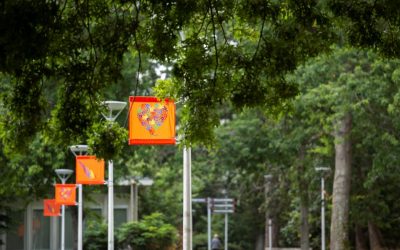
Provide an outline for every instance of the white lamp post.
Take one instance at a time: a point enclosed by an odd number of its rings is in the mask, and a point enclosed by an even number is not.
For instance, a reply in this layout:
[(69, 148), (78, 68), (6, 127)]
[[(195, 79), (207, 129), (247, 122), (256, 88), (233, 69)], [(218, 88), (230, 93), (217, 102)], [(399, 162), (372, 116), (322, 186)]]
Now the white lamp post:
[[(108, 250), (114, 250), (114, 205), (113, 172), (113, 161), (109, 159), (108, 164)], [(108, 108), (108, 114), (102, 114), (105, 119), (110, 122), (114, 122), (125, 107), (127, 103), (126, 102), (112, 101), (106, 101), (102, 103)]]
[[(192, 250), (192, 201), (191, 178), (191, 147), (184, 146), (183, 151), (183, 209), (183, 250)], [(210, 242), (208, 245), (210, 249)], [(210, 209), (208, 206), (208, 212)], [(210, 215), (207, 216), (210, 218)]]
[[(265, 216), (265, 246), (267, 242), (267, 238), (268, 238), (268, 242), (269, 250), (272, 250), (272, 220), (269, 218), (268, 209), (266, 209)], [(270, 181), (272, 180), (272, 175), (268, 174), (269, 175), (264, 175), (265, 187), (265, 194), (266, 198), (268, 197)], [(267, 234), (268, 231), (268, 236)]]
[[(55, 171), (57, 175), (61, 181), (62, 184), (65, 184), (69, 177), (72, 175), (73, 171), (74, 170), (66, 169), (56, 169)], [(62, 216), (61, 235), (61, 250), (65, 250), (65, 207), (66, 206), (62, 205)]]
[(324, 176), (324, 172), (326, 172), (330, 171), (330, 168), (326, 167), (319, 167), (315, 168), (316, 171), (321, 173), (321, 250), (325, 250), (325, 207), (325, 191)]
[[(83, 233), (83, 195), (82, 184), (78, 184), (78, 191), (79, 195), (78, 206), (78, 250), (82, 250), (83, 246), (83, 241), (82, 237)], [(72, 153), (73, 153), (75, 157), (78, 155), (86, 155), (88, 150), (88, 146), (86, 145), (72, 145), (74, 146), (70, 146), (70, 149)]]

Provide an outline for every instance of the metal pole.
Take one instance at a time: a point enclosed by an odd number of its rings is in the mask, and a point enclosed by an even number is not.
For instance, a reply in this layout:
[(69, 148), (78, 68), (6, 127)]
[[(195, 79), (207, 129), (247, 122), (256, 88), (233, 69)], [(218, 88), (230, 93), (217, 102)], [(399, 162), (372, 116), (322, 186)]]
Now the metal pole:
[(82, 250), (83, 244), (82, 236), (83, 230), (83, 195), (82, 184), (78, 184), (79, 199), (78, 202), (78, 250)]
[(192, 250), (192, 218), (191, 183), (191, 148), (185, 146), (183, 150), (183, 186), (184, 184), (183, 191), (183, 250)]
[(62, 217), (61, 234), (61, 250), (65, 250), (65, 205), (62, 205)]
[(225, 213), (225, 245), (224, 243), (225, 248), (223, 249), (228, 250), (228, 213)]
[(130, 221), (134, 221), (134, 187), (134, 183), (131, 182), (130, 189), (130, 204), (128, 216), (128, 220)]
[(269, 217), (268, 223), (269, 227), (268, 232), (269, 230), (269, 250), (272, 250), (272, 221)]
[(266, 247), (268, 246), (270, 250), (272, 246), (270, 245), (272, 244), (270, 223), (272, 224), (269, 217), (269, 213), (270, 213), (269, 209), (269, 205), (268, 196), (270, 189), (270, 187), (272, 176), (271, 174), (266, 174), (268, 175), (264, 175), (265, 193), (265, 200), (266, 204), (265, 215), (265, 233), (264, 248), (268, 248)]
[(324, 182), (324, 178), (322, 175), (321, 180), (321, 250), (325, 250), (325, 201)]
[(130, 198), (131, 208), (130, 217), (131, 215), (130, 220), (133, 221), (138, 221), (138, 190), (136, 181), (131, 183)]
[(210, 203), (211, 199), (209, 198), (207, 198), (207, 211), (208, 227), (208, 250), (211, 250), (211, 201)]
[(113, 177), (113, 161), (109, 159), (108, 164), (108, 192), (108, 250), (114, 250), (114, 211), (113, 206), (114, 208), (114, 202)]
[(133, 189), (134, 193), (134, 221), (138, 221), (138, 199), (139, 201), (138, 196), (138, 185), (136, 184), (134, 184), (134, 191)]

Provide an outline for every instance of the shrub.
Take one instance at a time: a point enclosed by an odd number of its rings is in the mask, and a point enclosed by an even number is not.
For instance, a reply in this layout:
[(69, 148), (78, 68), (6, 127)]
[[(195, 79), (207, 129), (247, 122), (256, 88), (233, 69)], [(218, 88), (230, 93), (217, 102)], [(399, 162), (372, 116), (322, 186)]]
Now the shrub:
[(159, 213), (155, 213), (144, 217), (141, 221), (137, 222), (129, 222), (123, 225), (118, 229), (116, 237), (117, 239), (119, 249), (125, 249), (129, 247), (134, 250), (169, 250), (174, 249), (177, 241), (177, 230), (171, 225), (166, 223), (163, 215)]
[(107, 225), (104, 223), (90, 223), (87, 227), (85, 231), (85, 235), (83, 245), (83, 249), (88, 250), (107, 250), (108, 239), (107, 232)]

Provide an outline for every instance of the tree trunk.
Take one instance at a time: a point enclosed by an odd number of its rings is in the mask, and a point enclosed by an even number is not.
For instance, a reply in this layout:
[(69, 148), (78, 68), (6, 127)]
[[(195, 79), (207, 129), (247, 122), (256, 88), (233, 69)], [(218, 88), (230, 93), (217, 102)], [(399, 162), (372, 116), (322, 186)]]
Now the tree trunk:
[(279, 237), (279, 233), (280, 229), (279, 220), (276, 214), (272, 218), (272, 247), (277, 248), (278, 246)]
[(265, 250), (264, 244), (264, 240), (263, 233), (260, 233), (257, 238), (256, 240), (255, 249), (256, 250)]
[(352, 124), (352, 118), (350, 113), (347, 113), (338, 123), (335, 133), (335, 173), (333, 187), (333, 193), (331, 225), (330, 250), (344, 250), (348, 244), (348, 227), (349, 207), (350, 191), (351, 169), (351, 143), (350, 136)]
[(367, 250), (369, 249), (367, 243), (367, 241), (365, 233), (363, 229), (360, 225), (356, 225), (355, 229), (356, 239), (356, 250)]
[(368, 222), (368, 232), (369, 236), (370, 248), (372, 250), (381, 250), (385, 249), (383, 246), (383, 239), (381, 233), (379, 229), (374, 223), (370, 222)]
[(301, 212), (300, 217), (301, 215), (300, 221), (301, 219), (301, 228), (300, 226), (301, 234), (301, 243), (300, 241), (301, 246), (301, 250), (309, 250), (309, 227), (308, 218), (309, 210), (308, 201), (303, 201), (305, 200), (301, 199), (300, 204), (300, 208)]
[(305, 165), (304, 167), (305, 150), (306, 150), (304, 145), (302, 145), (299, 152), (299, 162), (297, 174), (298, 183), (300, 195), (300, 231), (301, 237), (300, 246), (302, 250), (309, 250), (309, 224), (308, 220), (309, 208), (308, 185), (308, 183), (305, 179)]

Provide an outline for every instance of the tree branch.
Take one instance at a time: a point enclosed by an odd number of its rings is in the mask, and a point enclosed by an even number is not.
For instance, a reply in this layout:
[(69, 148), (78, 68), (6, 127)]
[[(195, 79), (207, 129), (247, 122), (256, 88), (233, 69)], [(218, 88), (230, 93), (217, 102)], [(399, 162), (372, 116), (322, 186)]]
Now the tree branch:
[(216, 13), (219, 25), (220, 25), (222, 32), (225, 42), (226, 45), (228, 42), (228, 40), (226, 36), (225, 30), (223, 26), (223, 22), (219, 14), (217, 9), (216, 8)]
[(213, 80), (214, 86), (215, 86), (217, 78), (217, 74), (219, 63), (219, 57), (217, 44), (216, 33), (216, 29), (214, 17), (213, 6), (211, 0), (209, 0), (209, 7), (211, 15), (211, 18), (213, 30), (213, 36), (215, 52), (215, 58), (216, 62), (214, 72), (214, 76)]
[(266, 17), (266, 13), (264, 11), (264, 14), (261, 28), (259, 38), (257, 45), (256, 50), (253, 55), (252, 60), (253, 62), (258, 52), (260, 45), (261, 41), (263, 38), (263, 32), (265, 24)]

